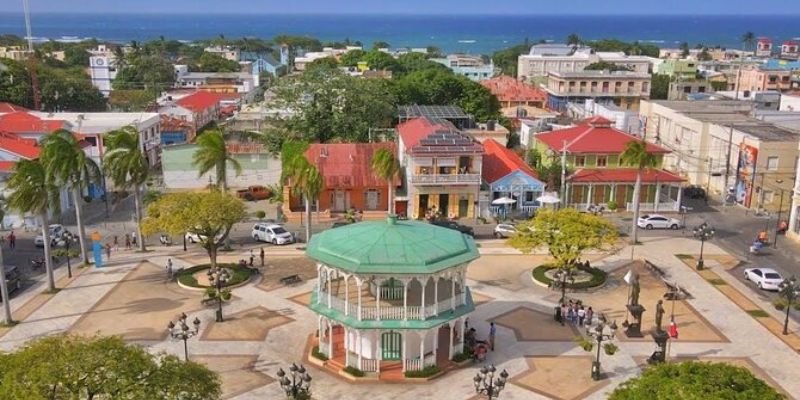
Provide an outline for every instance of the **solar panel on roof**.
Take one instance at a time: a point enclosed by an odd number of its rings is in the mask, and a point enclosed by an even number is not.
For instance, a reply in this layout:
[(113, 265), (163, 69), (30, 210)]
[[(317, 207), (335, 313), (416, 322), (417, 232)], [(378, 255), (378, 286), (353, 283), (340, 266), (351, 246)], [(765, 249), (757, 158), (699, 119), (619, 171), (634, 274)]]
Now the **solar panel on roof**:
[(448, 119), (466, 119), (470, 117), (459, 107), (450, 105), (441, 106), (433, 105), (411, 105), (407, 106), (401, 106), (399, 109), (399, 113), (400, 117), (408, 118), (421, 117)]

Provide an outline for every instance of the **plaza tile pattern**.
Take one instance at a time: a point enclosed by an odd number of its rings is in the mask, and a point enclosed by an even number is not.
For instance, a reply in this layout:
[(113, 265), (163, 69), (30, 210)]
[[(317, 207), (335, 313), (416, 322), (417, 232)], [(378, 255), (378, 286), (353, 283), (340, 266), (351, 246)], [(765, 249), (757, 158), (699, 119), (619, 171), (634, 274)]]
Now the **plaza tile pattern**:
[(601, 389), (609, 383), (607, 379), (599, 381), (592, 380), (590, 375), (592, 356), (562, 356), (556, 357), (524, 357), (528, 366), (528, 370), (510, 379), (510, 383), (553, 399), (564, 400), (582, 399)]
[(538, 341), (553, 342), (568, 342), (581, 335), (574, 325), (568, 324), (562, 325), (555, 322), (552, 315), (525, 307), (519, 307), (495, 317), (490, 320), (498, 325), (511, 329), (515, 334), (517, 341), (524, 342)]
[(270, 291), (284, 287), (285, 285), (280, 283), (280, 279), (284, 277), (296, 274), (300, 276), (303, 282), (317, 278), (317, 269), (314, 261), (304, 257), (267, 257), (265, 262), (266, 266), (261, 269), (263, 277), (257, 287), (265, 291)]
[(193, 356), (192, 361), (204, 364), (210, 369), (220, 375), (222, 383), (223, 399), (229, 399), (252, 390), (274, 382), (273, 378), (257, 370), (257, 361), (258, 357), (253, 355), (215, 355), (211, 356)]
[(207, 328), (203, 330), (199, 340), (206, 341), (264, 341), (271, 329), (290, 323), (295, 320), (263, 307), (259, 306), (228, 315), (224, 315), (224, 322), (210, 322)]

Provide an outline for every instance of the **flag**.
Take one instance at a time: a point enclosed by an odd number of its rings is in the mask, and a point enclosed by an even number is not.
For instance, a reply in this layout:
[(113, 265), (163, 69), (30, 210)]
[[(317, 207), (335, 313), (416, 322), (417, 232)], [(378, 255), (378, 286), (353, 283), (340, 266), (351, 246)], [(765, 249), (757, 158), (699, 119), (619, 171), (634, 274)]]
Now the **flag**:
[(623, 279), (629, 286), (632, 282), (633, 277), (633, 273), (632, 269), (629, 269), (627, 273), (624, 275)]
[(674, 339), (678, 339), (678, 329), (676, 324), (674, 320), (670, 322), (669, 331), (669, 336)]

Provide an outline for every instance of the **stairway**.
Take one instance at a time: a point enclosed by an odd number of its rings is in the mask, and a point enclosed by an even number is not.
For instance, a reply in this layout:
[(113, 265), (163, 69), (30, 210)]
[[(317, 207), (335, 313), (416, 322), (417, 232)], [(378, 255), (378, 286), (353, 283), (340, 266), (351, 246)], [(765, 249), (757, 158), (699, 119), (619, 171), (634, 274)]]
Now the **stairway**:
[(392, 381), (401, 382), (405, 380), (401, 361), (381, 361), (381, 365), (380, 378), (383, 381)]

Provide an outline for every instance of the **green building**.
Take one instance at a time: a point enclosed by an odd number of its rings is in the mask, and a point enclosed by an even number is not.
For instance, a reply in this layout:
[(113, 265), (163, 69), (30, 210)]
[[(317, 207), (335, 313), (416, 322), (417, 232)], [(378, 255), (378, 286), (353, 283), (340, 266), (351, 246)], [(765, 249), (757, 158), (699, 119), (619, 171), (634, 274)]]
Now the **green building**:
[(666, 60), (658, 66), (657, 74), (666, 75), (671, 76), (669, 77), (682, 80), (687, 79), (695, 79), (698, 72), (698, 62), (691, 60)]

